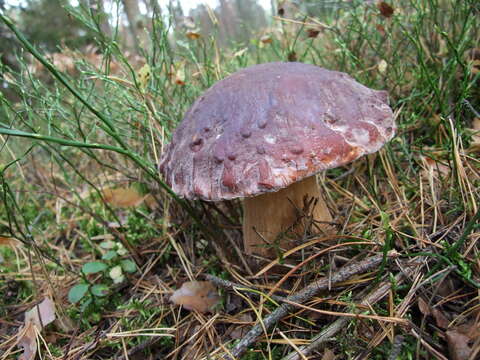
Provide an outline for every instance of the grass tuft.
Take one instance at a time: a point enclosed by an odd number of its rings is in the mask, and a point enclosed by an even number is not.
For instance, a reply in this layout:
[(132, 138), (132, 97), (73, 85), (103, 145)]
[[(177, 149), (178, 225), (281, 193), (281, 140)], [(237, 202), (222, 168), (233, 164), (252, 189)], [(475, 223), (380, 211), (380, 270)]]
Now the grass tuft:
[[(247, 44), (224, 44), (215, 25), (209, 35), (188, 36), (167, 17), (154, 14), (147, 44), (134, 56), (119, 47), (117, 28), (111, 38), (101, 33), (98, 19), (86, 8), (66, 7), (66, 11), (96, 35), (95, 51), (83, 53), (78, 49), (59, 49), (64, 58), (35, 48), (9, 17), (0, 13), (0, 18), (24, 50), (18, 53), (19, 69), (1, 67), (11, 97), (0, 93), (0, 296), (4, 301), (0, 309), (0, 359), (9, 358), (19, 350), (13, 346), (23, 322), (23, 314), (47, 296), (54, 299), (58, 321), (41, 331), (46, 342), (39, 342), (39, 352), (47, 359), (137, 358), (186, 359), (216, 358), (235, 348), (250, 328), (277, 308), (277, 297), (285, 298), (321, 278), (331, 278), (339, 269), (368, 257), (372, 252), (386, 254), (379, 268), (334, 285), (293, 310), (271, 329), (263, 328), (260, 338), (241, 359), (301, 359), (297, 351), (308, 348), (312, 357), (332, 352), (342, 359), (390, 359), (392, 353), (403, 359), (446, 356), (461, 348), (476, 356), (480, 350), (479, 338), (467, 338), (478, 331), (480, 272), (480, 145), (477, 132), (480, 109), (479, 70), (474, 55), (480, 41), (479, 7), (474, 0), (404, 0), (391, 2), (393, 13), (375, 3), (353, 0), (315, 17), (300, 12), (274, 17), (269, 27), (256, 32)], [(398, 134), (382, 151), (320, 176), (339, 233), (329, 237), (308, 236), (292, 240), (297, 247), (289, 253), (276, 249), (281, 255), (274, 263), (262, 262), (271, 270), (256, 277), (241, 249), (241, 202), (222, 204), (195, 203), (178, 198), (162, 180), (157, 169), (158, 160), (173, 131), (194, 99), (212, 84), (239, 69), (258, 63), (295, 60), (349, 73), (360, 82), (373, 88), (388, 90), (398, 126)], [(229, 281), (252, 291), (222, 289), (222, 309), (207, 315), (175, 307), (167, 299), (186, 281), (202, 278), (207, 273)], [(135, 204), (120, 206), (111, 197), (128, 191)], [(400, 254), (396, 261), (385, 261), (390, 250)]]

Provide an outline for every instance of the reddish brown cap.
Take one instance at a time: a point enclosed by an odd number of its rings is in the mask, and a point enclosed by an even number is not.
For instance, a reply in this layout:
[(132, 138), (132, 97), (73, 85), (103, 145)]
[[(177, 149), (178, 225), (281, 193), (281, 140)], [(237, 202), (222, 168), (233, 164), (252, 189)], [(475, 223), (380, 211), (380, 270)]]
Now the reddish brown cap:
[(173, 134), (172, 139), (161, 159), (160, 168), (168, 185), (180, 196), (192, 199), (217, 200), (254, 196), (266, 192), (277, 191), (297, 181), (327, 169), (347, 164), (363, 155), (375, 152), (394, 136), (395, 126), (392, 111), (388, 105), (387, 92), (372, 90), (358, 83), (346, 74), (327, 70), (316, 66), (292, 62), (286, 63), (268, 63), (254, 66), (241, 70), (218, 82), (197, 99)]

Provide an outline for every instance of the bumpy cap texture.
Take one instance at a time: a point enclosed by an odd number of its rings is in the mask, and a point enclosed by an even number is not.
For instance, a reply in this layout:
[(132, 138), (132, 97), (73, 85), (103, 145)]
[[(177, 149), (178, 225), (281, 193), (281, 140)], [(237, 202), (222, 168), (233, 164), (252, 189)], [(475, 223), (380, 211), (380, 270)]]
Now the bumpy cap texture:
[(363, 155), (378, 151), (395, 134), (395, 125), (392, 111), (388, 105), (388, 96), (386, 92), (373, 90), (361, 85), (346, 74), (302, 63), (278, 63), (261, 64), (243, 69), (216, 83), (197, 99), (174, 132), (170, 144), (166, 147), (160, 162), (160, 169), (168, 185), (181, 197), (214, 201), (259, 195), (266, 192), (277, 191), (297, 181), (327, 169), (347, 164)]

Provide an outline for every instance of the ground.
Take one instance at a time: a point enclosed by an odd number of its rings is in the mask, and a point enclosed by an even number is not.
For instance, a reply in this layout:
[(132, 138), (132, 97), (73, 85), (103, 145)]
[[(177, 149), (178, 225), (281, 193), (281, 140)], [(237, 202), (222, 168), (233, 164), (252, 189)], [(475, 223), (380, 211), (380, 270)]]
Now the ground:
[[(30, 68), (27, 56), (20, 71), (5, 72), (4, 79), (16, 95), (10, 99), (0, 93), (1, 108), (0, 187), (1, 203), (0, 228), (0, 358), (33, 357), (35, 352), (48, 359), (189, 359), (216, 358), (231, 351), (241, 359), (304, 359), (301, 350), (313, 359), (475, 359), (480, 356), (479, 301), (480, 268), (479, 255), (480, 140), (479, 43), (478, 5), (471, 1), (398, 1), (393, 5), (356, 2), (324, 18), (280, 19), (245, 46), (219, 49), (214, 32), (210, 37), (175, 34), (159, 23), (150, 49), (137, 57), (128, 57), (110, 42), (99, 42), (99, 62), (72, 51), (68, 55), (75, 59), (72, 71), (45, 63), (37, 70)], [(398, 127), (397, 136), (379, 152), (318, 176), (334, 220), (328, 233), (289, 237), (295, 249), (288, 253), (274, 246), (278, 259), (261, 260), (244, 255), (241, 239), (241, 201), (214, 204), (182, 201), (168, 190), (156, 168), (163, 149), (186, 110), (205, 89), (236, 70), (255, 63), (295, 60), (346, 72), (367, 86), (388, 91)], [(193, 300), (205, 313), (172, 304), (169, 297), (187, 281), (209, 281), (194, 287)], [(21, 46), (41, 62), (48, 58), (17, 33)], [(310, 296), (295, 298), (308, 286), (317, 287)], [(54, 321), (40, 324), (34, 312)], [(258, 329), (258, 338), (249, 342), (251, 328)], [(288, 305), (287, 315), (274, 317)], [(93, 23), (85, 13), (80, 21)], [(299, 221), (309, 221), (308, 212)]]

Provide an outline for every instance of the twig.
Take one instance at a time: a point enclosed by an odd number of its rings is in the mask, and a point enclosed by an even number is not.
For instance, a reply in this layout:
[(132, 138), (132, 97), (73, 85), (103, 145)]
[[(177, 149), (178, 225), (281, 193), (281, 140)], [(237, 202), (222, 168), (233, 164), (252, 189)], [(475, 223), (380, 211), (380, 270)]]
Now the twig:
[(332, 181), (337, 182), (337, 181), (342, 179), (350, 175), (354, 172), (356, 171), (356, 169), (355, 167), (351, 167), (350, 169), (338, 176), (332, 179)]
[(414, 329), (413, 329), (409, 332), (415, 337), (416, 337), (429, 353), (433, 355), (436, 359), (443, 360), (448, 360), (448, 358), (447, 358), (437, 350), (431, 346), (428, 342), (424, 340), (420, 334)]
[[(289, 313), (296, 306), (284, 303), (263, 320), (263, 324), (257, 323), (241, 340), (231, 351), (231, 355), (225, 354), (223, 359), (228, 360), (234, 360), (241, 357), (251, 345), (255, 342), (262, 332), (263, 328), (268, 329)], [(342, 268), (335, 274), (331, 278), (331, 283), (338, 283), (346, 280), (353, 275), (366, 272), (378, 266), (383, 261), (383, 255), (377, 255), (366, 259), (359, 263), (356, 263)], [(329, 278), (322, 278), (308, 286), (299, 292), (287, 297), (289, 301), (301, 304), (307, 301), (317, 294), (319, 291), (327, 289), (329, 285)], [(393, 251), (388, 254), (389, 259), (399, 255)]]
[[(250, 293), (254, 295), (261, 296), (257, 293), (262, 290), (253, 288), (237, 283), (222, 279), (210, 274), (205, 275), (206, 280), (210, 281), (216, 285), (223, 288), (230, 290), (234, 290), (243, 291)], [(272, 295), (271, 298), (275, 300), (280, 302), (285, 300), (287, 298), (280, 296), (276, 295)]]
[[(299, 348), (302, 354), (307, 356), (320, 347), (328, 340), (334, 336), (343, 328), (349, 324), (350, 319), (343, 317), (338, 319), (319, 333), (318, 335), (313, 338), (310, 344)], [(387, 281), (382, 283), (374, 290), (367, 295), (360, 303), (362, 305), (372, 305), (384, 298), (388, 293), (391, 287), (391, 281)], [(416, 271), (418, 271), (418, 266), (424, 263), (425, 257), (418, 257), (409, 262), (407, 268), (404, 272), (401, 272), (395, 276), (395, 284), (400, 284), (407, 279)], [(298, 352), (293, 352), (281, 359), (284, 360), (299, 360), (300, 358)]]

